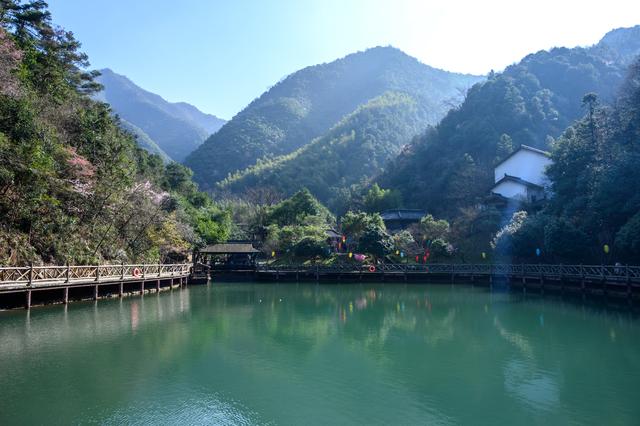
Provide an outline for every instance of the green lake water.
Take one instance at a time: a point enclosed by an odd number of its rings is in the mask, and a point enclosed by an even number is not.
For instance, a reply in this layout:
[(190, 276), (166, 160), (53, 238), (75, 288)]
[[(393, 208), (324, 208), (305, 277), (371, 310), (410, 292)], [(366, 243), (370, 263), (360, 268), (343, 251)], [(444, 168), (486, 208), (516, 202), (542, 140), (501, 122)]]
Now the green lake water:
[(208, 286), (194, 286), (184, 290), (128, 298), (43, 307), (27, 311), (0, 312), (0, 425), (25, 424), (273, 424), (296, 425), (356, 424), (577, 425), (640, 425), (640, 324), (634, 315), (552, 299), (495, 292), (467, 286), (386, 284), (350, 285), (214, 283)]

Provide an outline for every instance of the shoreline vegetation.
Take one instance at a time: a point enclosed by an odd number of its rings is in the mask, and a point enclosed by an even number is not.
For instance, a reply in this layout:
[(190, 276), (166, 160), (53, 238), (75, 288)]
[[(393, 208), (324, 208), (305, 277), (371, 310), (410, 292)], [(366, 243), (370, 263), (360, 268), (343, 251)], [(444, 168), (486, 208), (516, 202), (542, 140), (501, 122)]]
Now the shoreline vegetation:
[[(368, 263), (475, 263), (479, 262), (627, 264), (640, 260), (640, 168), (640, 60), (635, 57), (640, 51), (640, 27), (615, 30), (591, 48), (559, 48), (533, 54), (502, 72), (482, 77), (455, 75), (430, 68), (394, 48), (376, 48), (295, 73), (275, 86), (230, 121), (189, 157), (199, 165), (206, 156), (198, 156), (231, 132), (239, 144), (217, 151), (216, 164), (229, 160), (225, 150), (253, 151), (256, 135), (245, 130), (254, 125), (270, 144), (286, 138), (290, 151), (274, 146), (271, 153), (224, 176), (205, 182), (199, 169), (195, 176), (210, 192), (200, 191), (189, 168), (143, 150), (107, 104), (92, 99), (102, 89), (72, 33), (55, 25), (45, 2), (3, 1), (0, 26), (0, 264), (12, 266), (34, 264), (166, 263), (186, 261), (195, 248), (231, 240), (253, 240), (269, 261), (330, 264), (354, 263), (353, 254), (365, 255)], [(550, 151), (553, 163), (546, 171), (550, 197), (540, 204), (521, 203), (516, 209), (497, 208), (486, 201), (494, 164), (525, 144)], [(394, 68), (371, 88), (372, 98), (362, 99), (321, 126), (314, 121), (325, 101), (314, 91), (326, 84), (324, 72), (338, 66), (345, 68), (335, 84), (346, 85), (354, 75), (375, 78), (365, 68), (368, 60), (385, 67), (395, 57)], [(390, 233), (380, 215), (382, 211), (406, 207), (425, 209), (426, 214), (418, 223)], [(448, 110), (430, 110), (429, 88), (435, 90), (435, 75), (446, 80), (437, 95), (444, 99), (452, 93), (455, 82), (476, 83), (452, 99)], [(288, 101), (258, 119), (253, 108), (276, 95)], [(303, 86), (306, 100), (282, 97), (282, 92), (298, 93)], [(288, 129), (285, 136), (274, 130), (276, 122)], [(330, 232), (343, 236), (343, 241), (329, 241)], [(624, 47), (619, 45), (621, 30), (627, 36)], [(300, 126), (314, 129), (304, 134)]]

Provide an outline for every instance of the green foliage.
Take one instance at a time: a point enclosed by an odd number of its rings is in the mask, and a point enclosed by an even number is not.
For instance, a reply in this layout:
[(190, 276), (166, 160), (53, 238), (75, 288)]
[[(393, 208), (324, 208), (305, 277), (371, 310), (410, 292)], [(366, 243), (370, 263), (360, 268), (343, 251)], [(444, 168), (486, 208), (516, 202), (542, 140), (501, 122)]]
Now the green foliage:
[(425, 239), (430, 240), (435, 240), (437, 239), (446, 240), (449, 234), (450, 228), (449, 223), (445, 220), (436, 220), (433, 216), (429, 214), (422, 218), (420, 222), (420, 229), (422, 234)]
[(403, 230), (399, 232), (392, 235), (394, 249), (401, 252), (404, 252), (407, 257), (412, 257), (420, 252), (420, 246), (415, 240), (413, 235), (407, 230)]
[(298, 256), (307, 256), (302, 253), (309, 253), (308, 256), (318, 256), (321, 250), (322, 255), (326, 255), (326, 232), (336, 221), (326, 208), (305, 189), (295, 194), (291, 197), (271, 207), (267, 207), (260, 215), (259, 222), (256, 227), (263, 227), (261, 234), (265, 235), (264, 248), (267, 252), (275, 251), (280, 254), (285, 253), (294, 254)]
[(308, 216), (316, 216), (323, 219), (326, 223), (330, 223), (334, 221), (332, 215), (308, 190), (304, 189), (295, 194), (290, 198), (283, 201), (272, 208), (269, 213), (267, 221), (280, 226), (294, 225), (303, 223)]
[(320, 239), (316, 239), (309, 237), (305, 237), (294, 246), (294, 252), (295, 256), (308, 258), (319, 257), (328, 257), (328, 246), (325, 240)]
[(426, 208), (440, 217), (455, 218), (461, 209), (474, 206), (482, 201), (493, 182), (493, 167), (497, 159), (503, 158), (515, 147), (524, 144), (549, 150), (548, 141), (560, 135), (571, 122), (582, 115), (580, 101), (585, 93), (592, 92), (598, 93), (600, 99), (610, 102), (623, 79), (626, 63), (616, 62), (596, 48), (558, 48), (529, 55), (518, 64), (509, 67), (501, 74), (491, 74), (486, 82), (477, 84), (470, 89), (463, 104), (449, 112), (439, 124), (414, 141), (400, 156), (388, 165), (385, 172), (378, 180), (381, 186), (400, 190), (409, 207)]
[(358, 240), (357, 250), (361, 253), (371, 254), (376, 257), (383, 257), (391, 252), (393, 248), (393, 240), (389, 234), (382, 228), (375, 226), (368, 226), (364, 231)]
[(500, 227), (502, 216), (501, 212), (494, 207), (471, 207), (462, 209), (451, 226), (450, 239), (460, 256), (462, 261), (478, 261), (482, 260), (482, 253), (488, 256), (492, 251), (490, 243)]
[[(387, 140), (395, 151), (408, 132), (403, 130), (395, 137), (383, 127), (396, 127), (398, 123), (379, 121), (380, 130), (370, 124), (362, 131), (357, 127), (343, 131), (341, 135), (324, 136), (345, 117), (370, 101), (388, 92), (400, 93), (413, 99), (423, 119), (422, 126), (434, 123), (445, 114), (450, 100), (457, 103), (459, 96), (458, 89), (468, 87), (481, 77), (449, 73), (429, 67), (391, 47), (376, 47), (329, 63), (308, 67), (290, 75), (275, 85), (246, 107), (186, 159), (184, 163), (194, 170), (196, 181), (205, 188), (211, 188), (230, 174), (271, 158), (289, 154), (320, 137), (333, 145), (347, 144), (347, 152), (361, 150), (370, 152), (368, 132), (376, 139), (380, 133), (390, 135)], [(359, 176), (339, 164), (337, 168), (337, 179), (331, 179), (332, 170), (323, 180), (337, 187), (343, 175)], [(328, 200), (307, 181), (285, 193), (290, 194), (302, 187), (307, 187), (322, 200)], [(301, 163), (308, 165), (313, 163), (300, 159)], [(375, 114), (380, 108), (376, 107), (370, 111)], [(324, 167), (313, 169), (324, 172)], [(349, 136), (350, 130), (354, 130), (354, 136)], [(350, 156), (359, 157), (357, 151)], [(309, 157), (317, 155), (309, 152)]]
[(615, 251), (625, 260), (637, 262), (637, 259), (640, 259), (640, 213), (637, 213), (624, 225), (618, 231), (615, 238)]
[[(388, 92), (362, 105), (345, 117), (325, 134), (290, 154), (268, 159), (261, 159), (251, 167), (233, 174), (219, 185), (219, 189), (242, 193), (249, 188), (262, 187), (272, 187), (285, 194), (290, 194), (304, 187), (308, 189), (335, 212), (346, 211), (345, 204), (349, 204), (350, 190), (353, 186), (363, 186), (374, 176), (382, 171), (388, 161), (399, 153), (402, 146), (410, 141), (413, 136), (424, 129), (428, 120), (424, 111), (412, 96), (402, 93)], [(384, 201), (391, 207), (399, 206), (401, 202), (398, 191), (391, 191)], [(343, 198), (335, 197), (342, 191)]]
[(349, 239), (357, 242), (367, 229), (376, 228), (386, 231), (384, 223), (381, 217), (378, 213), (369, 214), (364, 212), (358, 212), (348, 211), (341, 219), (341, 226), (343, 233)]
[(364, 198), (364, 207), (367, 212), (371, 213), (376, 212), (380, 212), (391, 209), (402, 207), (402, 197), (399, 191), (395, 190), (383, 189), (374, 183), (367, 193)]
[(55, 263), (92, 263), (108, 261), (183, 259), (193, 244), (225, 238), (228, 221), (204, 194), (198, 193), (187, 170), (177, 165), (164, 166), (162, 159), (138, 148), (131, 136), (122, 130), (107, 105), (93, 101), (88, 96), (100, 88), (94, 81), (95, 73), (82, 71), (89, 65), (73, 35), (53, 25), (44, 2), (21, 2), (5, 0), (0, 18), (0, 65), (9, 67), (1, 72), (6, 77), (0, 84), (0, 243), (0, 264), (23, 264), (29, 261)]

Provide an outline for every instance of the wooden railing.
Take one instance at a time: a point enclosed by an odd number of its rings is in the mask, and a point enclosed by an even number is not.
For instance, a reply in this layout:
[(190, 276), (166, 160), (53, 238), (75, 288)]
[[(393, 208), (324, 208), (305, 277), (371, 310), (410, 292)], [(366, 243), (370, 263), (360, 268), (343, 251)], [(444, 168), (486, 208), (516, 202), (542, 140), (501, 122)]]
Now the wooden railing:
[(275, 266), (264, 264), (257, 266), (257, 272), (291, 272), (323, 274), (339, 273), (412, 273), (435, 274), (448, 274), (468, 276), (476, 276), (539, 277), (559, 279), (565, 278), (625, 282), (640, 282), (640, 266), (590, 265), (561, 265), (539, 264), (404, 264), (392, 264), (386, 263), (375, 265), (375, 271), (371, 271), (369, 265), (350, 265), (346, 264), (336, 265), (281, 265)]
[(24, 285), (28, 287), (42, 285), (58, 285), (86, 283), (93, 283), (127, 281), (138, 281), (159, 278), (184, 277), (189, 276), (191, 264), (184, 263), (182, 264), (125, 264), (86, 266), (39, 266), (17, 267), (0, 267), (0, 288), (8, 286)]

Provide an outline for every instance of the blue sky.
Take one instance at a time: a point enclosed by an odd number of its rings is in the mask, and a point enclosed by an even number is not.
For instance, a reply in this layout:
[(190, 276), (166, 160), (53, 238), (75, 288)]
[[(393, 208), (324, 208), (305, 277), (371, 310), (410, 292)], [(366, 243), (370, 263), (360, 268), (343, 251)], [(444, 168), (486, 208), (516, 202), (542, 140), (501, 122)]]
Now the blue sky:
[(281, 78), (303, 67), (336, 59), (349, 53), (378, 45), (392, 45), (430, 65), (452, 71), (483, 74), (492, 69), (500, 70), (531, 52), (556, 46), (591, 45), (612, 28), (640, 24), (640, 3), (629, 0), (608, 0), (595, 7), (584, 1), (558, 0), (519, 1), (495, 0), (472, 1), (466, 0), (431, 1), (425, 0), (230, 0), (226, 1), (184, 0), (49, 0), (54, 22), (75, 33), (95, 68), (107, 67), (127, 76), (140, 86), (173, 101), (186, 101), (209, 113), (228, 119)]

